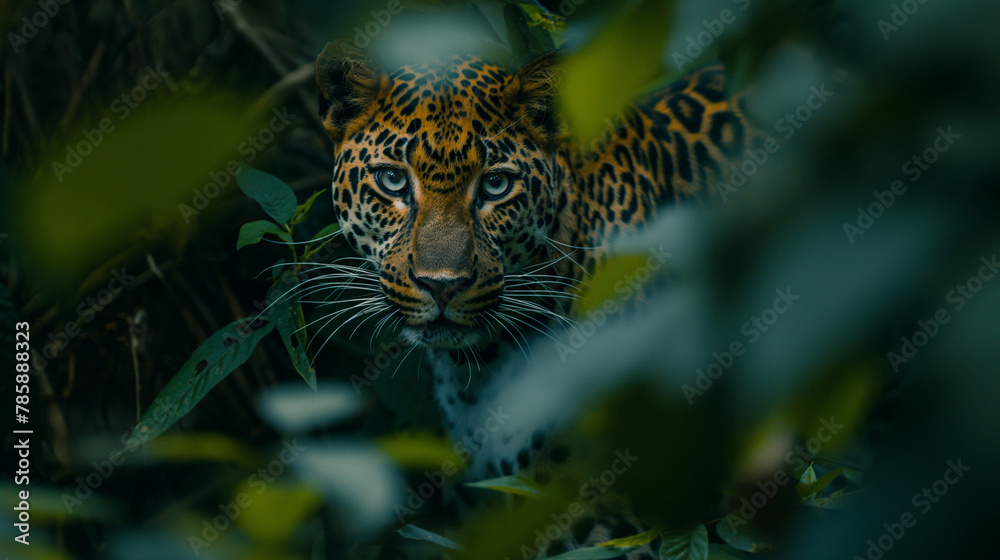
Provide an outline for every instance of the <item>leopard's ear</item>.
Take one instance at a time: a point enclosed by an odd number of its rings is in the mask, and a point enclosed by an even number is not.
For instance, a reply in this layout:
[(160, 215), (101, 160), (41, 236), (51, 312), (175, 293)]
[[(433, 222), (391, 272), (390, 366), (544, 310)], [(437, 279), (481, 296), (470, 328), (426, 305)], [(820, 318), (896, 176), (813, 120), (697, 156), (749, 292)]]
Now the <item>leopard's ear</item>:
[(381, 92), (389, 90), (389, 78), (383, 67), (375, 60), (353, 46), (349, 41), (338, 41), (327, 45), (316, 59), (316, 78), (320, 93), (320, 115), (327, 130), (335, 142), (340, 142), (345, 136), (350, 123), (371, 107)]
[(558, 63), (560, 56), (559, 51), (553, 50), (542, 54), (526, 64), (516, 73), (508, 84), (506, 94), (508, 103), (518, 106), (522, 116), (536, 129), (542, 142), (546, 144), (557, 141), (560, 133), (560, 128), (554, 110), (554, 96), (557, 91), (559, 83)]

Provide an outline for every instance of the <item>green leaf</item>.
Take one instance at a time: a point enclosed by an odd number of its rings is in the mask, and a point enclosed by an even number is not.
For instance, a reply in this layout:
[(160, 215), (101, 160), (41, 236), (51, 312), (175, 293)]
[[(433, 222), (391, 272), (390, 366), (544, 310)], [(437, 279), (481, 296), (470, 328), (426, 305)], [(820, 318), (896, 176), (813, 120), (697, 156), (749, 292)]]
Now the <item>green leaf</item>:
[[(153, 238), (168, 234), (172, 238), (185, 235), (186, 225), (199, 217), (233, 189), (229, 168), (237, 169), (236, 147), (252, 132), (267, 124), (247, 116), (248, 105), (221, 91), (194, 93), (189, 90), (172, 95), (163, 86), (138, 110), (133, 110), (127, 118), (109, 112), (103, 119), (91, 114), (61, 128), (72, 134), (46, 142), (53, 151), (36, 155), (39, 162), (53, 162), (65, 170), (56, 173), (49, 164), (40, 167), (30, 189), (11, 189), (17, 196), (3, 203), (10, 216), (18, 216), (18, 231), (12, 231), (31, 276), (43, 291), (51, 289), (68, 295), (77, 289), (85, 277), (119, 251), (133, 247), (137, 255), (145, 254)], [(94, 148), (73, 167), (66, 167), (67, 149), (81, 144)], [(98, 136), (88, 141), (80, 135), (82, 130)], [(151, 216), (157, 220), (156, 231), (151, 231)]]
[(240, 319), (225, 326), (200, 345), (178, 372), (156, 397), (129, 436), (130, 444), (144, 444), (162, 433), (190, 411), (212, 388), (247, 360), (260, 340), (275, 327), (269, 322), (249, 332), (243, 328), (249, 322), (245, 319)]
[(399, 464), (405, 467), (416, 469), (443, 469), (446, 463), (450, 464), (449, 470), (459, 471), (465, 467), (461, 457), (456, 453), (450, 440), (426, 433), (400, 433), (381, 438), (376, 442), (382, 450)]
[[(616, 290), (616, 286), (623, 286), (622, 282), (628, 278), (634, 280), (634, 285), (639, 283), (634, 279), (638, 272), (646, 268), (647, 256), (639, 254), (621, 254), (608, 257), (604, 262), (600, 264), (588, 280), (581, 299), (576, 305), (574, 311), (579, 314), (601, 308), (609, 301), (617, 301), (623, 298), (621, 290)], [(647, 277), (652, 278), (651, 272)]]
[(208, 461), (224, 463), (235, 463), (247, 468), (254, 467), (257, 456), (254, 450), (239, 440), (221, 434), (203, 433), (201, 434), (165, 434), (150, 443), (148, 450), (150, 456), (163, 460), (179, 462), (191, 462)]
[(810, 463), (800, 476), (799, 484), (810, 484), (816, 482), (817, 478), (813, 467), (813, 463)]
[(597, 560), (613, 558), (619, 558), (629, 550), (615, 547), (608, 547), (598, 546), (579, 549), (568, 552), (555, 556), (549, 558), (549, 560)]
[(521, 62), (526, 62), (532, 59), (535, 54), (542, 52), (542, 48), (535, 39), (530, 29), (524, 12), (518, 4), (508, 4), (504, 7), (503, 14), (504, 20), (508, 33), (508, 40), (517, 60)]
[(808, 482), (800, 482), (796, 488), (799, 496), (805, 500), (815, 498), (838, 476), (845, 470), (843, 467), (832, 470), (817, 480), (815, 478), (815, 473), (812, 469), (812, 464), (807, 471), (812, 473), (811, 477), (815, 480)]
[[(275, 268), (275, 286), (270, 290), (267, 303), (271, 308), (270, 316), (278, 330), (282, 340), (296, 370), (311, 388), (316, 389), (316, 373), (307, 352), (308, 340), (305, 325), (305, 320), (301, 305), (297, 298), (284, 298), (284, 294), (298, 286), (300, 281), (295, 272), (284, 266), (284, 270), (278, 277), (278, 272), (283, 268)], [(283, 298), (275, 302), (272, 298)]]
[[(262, 492), (252, 484), (244, 483), (232, 497), (234, 503), (238, 501), (240, 495), (250, 496), (252, 500), (251, 506), (241, 510), (235, 523), (257, 542), (280, 544), (288, 542), (322, 505), (323, 501), (316, 491), (304, 483), (282, 481), (267, 486), (267, 492)], [(274, 515), (275, 511), (280, 511), (282, 515)]]
[(731, 514), (717, 523), (716, 527), (716, 531), (721, 538), (729, 545), (741, 551), (754, 552), (762, 552), (770, 549), (769, 546), (758, 542), (752, 536), (741, 528), (746, 522), (742, 522), (739, 526), (735, 527), (730, 523), (730, 518), (739, 519), (733, 514)]
[(403, 537), (409, 539), (429, 542), (443, 548), (460, 551), (464, 551), (463, 547), (457, 543), (445, 537), (410, 524), (407, 524), (396, 531)]
[(657, 538), (665, 529), (661, 526), (657, 526), (650, 530), (637, 535), (615, 539), (601, 543), (597, 546), (625, 548), (640, 546), (651, 542)]
[(465, 486), (481, 488), (485, 488), (511, 494), (530, 497), (540, 496), (544, 493), (539, 489), (529, 480), (518, 476), (507, 476), (474, 482), (466, 483)]
[(803, 504), (807, 506), (822, 509), (841, 509), (851, 503), (860, 492), (852, 492), (848, 493), (846, 488), (834, 492), (825, 497), (804, 499)]
[(333, 239), (340, 230), (339, 224), (335, 223), (326, 226), (313, 236), (306, 248), (307, 248), (300, 260), (306, 261)]
[(292, 238), (286, 231), (276, 224), (268, 220), (259, 220), (244, 224), (240, 229), (236, 248), (238, 250), (245, 246), (259, 243), (265, 234), (270, 233), (278, 237), (288, 243), (292, 243)]
[(325, 241), (329, 238), (333, 236), (333, 234), (339, 231), (340, 227), (338, 223), (334, 223), (326, 226), (316, 233), (310, 241), (310, 243), (314, 243), (321, 240)]
[[(623, 17), (611, 24), (593, 41), (577, 53), (570, 56), (564, 65), (562, 91), (559, 101), (560, 109), (569, 124), (571, 133), (580, 141), (586, 143), (601, 135), (605, 119), (618, 113), (645, 88), (664, 75), (663, 52), (673, 20), (674, 2), (666, 0), (643, 0), (632, 4)], [(599, 83), (594, 81), (595, 74), (602, 77)]]
[(315, 201), (320, 195), (326, 191), (326, 189), (321, 189), (309, 197), (303, 204), (298, 206), (294, 215), (291, 221), (291, 225), (297, 225), (306, 219)]
[(294, 192), (282, 181), (270, 174), (245, 166), (240, 168), (236, 178), (241, 189), (245, 194), (259, 203), (272, 219), (281, 224), (288, 224), (295, 213), (297, 208), (297, 202)]
[(739, 560), (744, 557), (737, 550), (730, 546), (725, 544), (718, 544), (714, 543), (709, 545), (708, 560)]
[(706, 560), (708, 556), (708, 534), (707, 529), (704, 525), (700, 525), (691, 531), (662, 533), (661, 537), (660, 560)]

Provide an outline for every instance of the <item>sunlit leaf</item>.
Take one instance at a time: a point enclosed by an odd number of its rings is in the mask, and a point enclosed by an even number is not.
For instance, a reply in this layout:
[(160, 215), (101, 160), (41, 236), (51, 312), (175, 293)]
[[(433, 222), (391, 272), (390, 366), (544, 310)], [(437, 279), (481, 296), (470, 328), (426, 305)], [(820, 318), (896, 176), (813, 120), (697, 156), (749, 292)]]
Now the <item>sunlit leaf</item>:
[(297, 208), (297, 201), (294, 193), (284, 182), (270, 174), (245, 166), (240, 169), (236, 177), (241, 190), (248, 196), (258, 202), (271, 218), (281, 225), (289, 223)]
[(700, 525), (691, 531), (664, 533), (661, 537), (661, 545), (659, 554), (660, 560), (706, 560), (708, 556), (708, 536), (707, 529), (704, 525)]
[(415, 469), (426, 468), (442, 469), (446, 466), (449, 471), (460, 471), (464, 466), (462, 459), (454, 450), (454, 446), (449, 440), (439, 437), (424, 433), (404, 433), (378, 439), (378, 445), (391, 457), (402, 466)]
[(540, 496), (544, 493), (528, 479), (518, 476), (506, 476), (474, 482), (465, 483), (465, 486), (481, 488), (485, 488), (501, 492), (530, 497)]
[(292, 239), (288, 232), (270, 220), (260, 220), (244, 224), (240, 229), (236, 248), (238, 250), (245, 246), (259, 243), (265, 234), (270, 233), (278, 237), (284, 241), (290, 243)]
[[(45, 525), (70, 521), (83, 521), (109, 523), (120, 523), (128, 517), (126, 507), (119, 500), (97, 492), (83, 493), (90, 489), (84, 484), (84, 490), (77, 494), (77, 488), (56, 487), (32, 484), (29, 491), (30, 521), (33, 530), (36, 524)], [(23, 510), (19, 493), (25, 490), (24, 486), (16, 486), (10, 483), (0, 484), (0, 505), (10, 512), (19, 512), (14, 507), (21, 506)], [(30, 546), (34, 546), (37, 541), (32, 537)]]
[(172, 461), (187, 462), (195, 461), (230, 462), (235, 463), (248, 467), (252, 465), (256, 457), (256, 452), (241, 441), (219, 434), (202, 433), (177, 435), (171, 434), (164, 434), (157, 438), (148, 445), (147, 450), (151, 457)]
[(445, 537), (410, 524), (407, 524), (396, 531), (404, 538), (428, 542), (447, 549), (463, 551), (463, 547), (452, 540)]
[(46, 164), (15, 193), (13, 215), (18, 219), (16, 240), (38, 281), (60, 291), (76, 290), (82, 277), (111, 255), (140, 241), (135, 232), (149, 229), (151, 215), (155, 214), (185, 226), (218, 198), (235, 191), (229, 169), (237, 169), (237, 147), (258, 124), (244, 117), (244, 107), (225, 95), (190, 95), (181, 100), (151, 101), (144, 110), (92, 119), (67, 127), (79, 132), (54, 143), (54, 151), (45, 156)]
[[(300, 483), (275, 482), (261, 487), (262, 482), (255, 485), (245, 484), (239, 488), (232, 499), (232, 503), (240, 507), (240, 513), (236, 520), (237, 525), (247, 534), (257, 541), (276, 543), (288, 542), (295, 533), (321, 506), (322, 500), (315, 490), (308, 486)], [(278, 510), (281, 514), (275, 515)]]
[(643, 255), (631, 254), (624, 254), (611, 256), (601, 263), (588, 281), (582, 297), (576, 306), (576, 311), (581, 314), (594, 310), (600, 309), (610, 302), (619, 302), (636, 293), (636, 288), (642, 285), (643, 281), (636, 279), (637, 273), (642, 273), (645, 282), (649, 282), (653, 272), (646, 268), (647, 257)]
[(198, 347), (173, 378), (160, 392), (143, 415), (129, 437), (131, 444), (143, 444), (161, 434), (187, 413), (217, 384), (247, 360), (260, 340), (274, 328), (273, 323), (267, 322), (254, 329), (246, 329), (247, 321), (242, 319), (233, 322), (219, 330)]
[[(579, 52), (570, 56), (565, 63), (560, 107), (568, 122), (572, 133), (582, 142), (587, 142), (601, 135), (604, 120), (621, 110), (644, 89), (666, 72), (661, 58), (673, 20), (674, 2), (667, 0), (644, 0), (628, 6), (624, 15), (609, 26), (595, 39)], [(601, 80), (595, 81), (594, 76), (601, 76)]]
[(818, 479), (815, 479), (815, 474), (811, 465), (808, 470), (812, 475), (813, 480), (809, 482), (801, 481), (796, 488), (799, 496), (805, 499), (814, 498), (820, 493), (838, 476), (844, 471), (844, 468), (838, 468), (828, 472)]
[(640, 546), (652, 542), (665, 530), (661, 525), (650, 530), (637, 535), (610, 540), (599, 544), (599, 546), (608, 546), (622, 548)]
[(814, 469), (813, 464), (810, 464), (803, 472), (800, 476), (799, 484), (804, 485), (815, 483), (817, 479)]

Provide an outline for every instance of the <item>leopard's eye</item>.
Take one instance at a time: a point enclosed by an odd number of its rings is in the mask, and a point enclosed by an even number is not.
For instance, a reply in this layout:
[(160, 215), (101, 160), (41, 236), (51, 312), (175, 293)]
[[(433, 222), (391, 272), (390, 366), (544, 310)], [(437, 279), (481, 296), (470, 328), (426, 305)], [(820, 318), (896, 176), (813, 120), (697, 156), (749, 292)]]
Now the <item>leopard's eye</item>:
[(508, 174), (503, 172), (492, 172), (485, 175), (481, 183), (481, 190), (487, 199), (497, 199), (507, 194), (511, 189), (513, 182)]
[(375, 171), (374, 176), (375, 181), (379, 187), (390, 194), (398, 196), (404, 194), (409, 185), (408, 179), (404, 173), (398, 169), (388, 168), (383, 168)]

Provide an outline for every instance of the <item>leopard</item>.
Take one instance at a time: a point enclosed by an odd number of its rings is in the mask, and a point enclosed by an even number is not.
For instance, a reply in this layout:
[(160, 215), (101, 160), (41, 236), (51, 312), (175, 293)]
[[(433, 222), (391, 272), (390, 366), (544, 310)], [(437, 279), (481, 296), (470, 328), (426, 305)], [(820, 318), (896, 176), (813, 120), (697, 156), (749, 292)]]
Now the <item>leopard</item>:
[[(492, 398), (520, 369), (503, 363), (502, 356), (528, 346), (528, 330), (543, 334), (569, 317), (583, 278), (602, 261), (612, 240), (634, 234), (673, 204), (712, 197), (712, 186), (754, 143), (753, 127), (739, 99), (726, 94), (725, 70), (713, 63), (641, 96), (619, 113), (598, 142), (580, 142), (561, 118), (556, 101), (560, 86), (561, 51), (545, 52), (513, 71), (475, 55), (454, 55), (388, 69), (370, 54), (339, 41), (328, 45), (315, 61), (321, 119), (334, 147), (333, 205), (343, 236), (363, 264), (340, 269), (339, 273), (366, 290), (353, 307), (391, 327), (403, 343), (423, 350), (433, 370), (434, 399), (453, 440), (467, 439), (502, 413), (491, 407)], [(543, 429), (481, 446), (469, 459), (468, 477), (543, 476), (547, 464), (568, 455)], [(590, 529), (563, 546), (569, 549), (611, 537), (614, 531)], [(481, 361), (500, 360), (501, 365), (482, 375)], [(460, 488), (461, 499), (473, 508), (476, 500)]]

